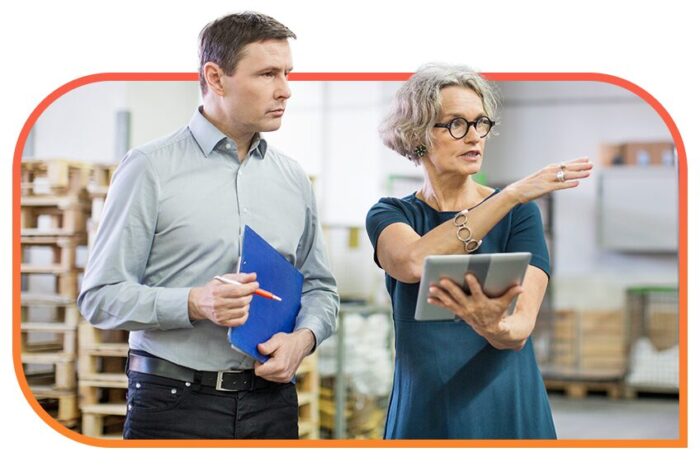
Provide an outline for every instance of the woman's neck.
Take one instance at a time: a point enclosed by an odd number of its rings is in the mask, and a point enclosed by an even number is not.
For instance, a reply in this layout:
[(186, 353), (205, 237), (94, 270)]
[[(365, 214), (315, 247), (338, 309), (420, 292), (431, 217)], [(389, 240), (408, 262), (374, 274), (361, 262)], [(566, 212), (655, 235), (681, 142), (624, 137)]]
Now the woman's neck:
[(426, 176), (424, 184), (417, 192), (417, 197), (427, 203), (437, 211), (445, 211), (449, 212), (460, 211), (464, 209), (473, 207), (482, 201), (488, 195), (485, 191), (484, 187), (475, 182), (470, 175), (466, 180), (462, 177), (453, 177), (437, 180), (431, 180), (431, 176)]

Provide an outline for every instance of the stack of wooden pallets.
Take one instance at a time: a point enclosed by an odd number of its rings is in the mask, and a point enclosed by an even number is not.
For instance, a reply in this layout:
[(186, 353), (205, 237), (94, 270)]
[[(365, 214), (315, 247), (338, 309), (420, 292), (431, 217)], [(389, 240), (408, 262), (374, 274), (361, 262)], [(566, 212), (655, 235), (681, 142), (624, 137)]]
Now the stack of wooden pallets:
[[(353, 439), (381, 439), (383, 436), (387, 410), (387, 397), (358, 393), (350, 384), (347, 388), (346, 403), (344, 411), (346, 433), (344, 438)], [(336, 399), (335, 394), (336, 378), (332, 376), (323, 378), (321, 382), (319, 406), (320, 412), (320, 429), (322, 438), (336, 438)]]
[(86, 245), (85, 219), (89, 209), (85, 187), (88, 179), (88, 164), (62, 160), (40, 161), (22, 161), (21, 198), (21, 263), (22, 285), (21, 314), (21, 356), (24, 373), (30, 388), (44, 409), (66, 426), (76, 428), (79, 416), (77, 405), (76, 379), (77, 329), (79, 313), (75, 303), (77, 296), (81, 271), (76, 260), (78, 247)]
[(90, 437), (107, 438), (111, 437), (120, 438), (127, 409), (126, 400), (127, 378), (125, 374), (125, 364), (128, 351), (128, 332), (115, 330), (111, 331), (98, 330), (83, 320), (80, 325), (79, 336), (79, 364), (78, 368), (80, 403), (80, 408), (82, 415), (82, 433)]
[[(79, 358), (78, 371), (80, 402), (80, 410), (82, 414), (82, 433), (87, 436), (101, 438), (120, 437), (126, 412), (126, 400), (127, 378), (124, 371), (128, 349), (128, 332), (115, 330), (111, 331), (98, 330), (84, 320), (79, 327)], [(90, 204), (90, 216), (87, 221), (88, 248), (92, 249), (102, 213), (110, 182), (115, 166), (104, 164), (93, 164), (90, 168), (90, 174), (87, 188)]]
[(314, 353), (303, 360), (296, 374), (296, 384), (299, 406), (299, 434), (300, 438), (309, 439), (319, 439), (319, 398), (320, 380), (317, 365), (317, 355)]

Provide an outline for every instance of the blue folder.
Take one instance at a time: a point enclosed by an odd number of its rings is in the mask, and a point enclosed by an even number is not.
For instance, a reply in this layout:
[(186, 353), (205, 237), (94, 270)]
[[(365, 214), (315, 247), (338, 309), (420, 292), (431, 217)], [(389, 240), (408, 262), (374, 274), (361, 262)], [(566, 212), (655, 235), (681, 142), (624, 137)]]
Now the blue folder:
[(251, 228), (246, 225), (243, 230), (239, 273), (256, 273), (260, 287), (282, 298), (281, 302), (254, 295), (250, 305), (248, 320), (241, 326), (229, 329), (228, 335), (231, 346), (261, 362), (268, 361), (268, 357), (258, 352), (257, 345), (266, 341), (279, 332), (290, 333), (294, 330), (296, 319), (300, 309), (303, 280), (303, 274), (298, 270), (281, 254)]

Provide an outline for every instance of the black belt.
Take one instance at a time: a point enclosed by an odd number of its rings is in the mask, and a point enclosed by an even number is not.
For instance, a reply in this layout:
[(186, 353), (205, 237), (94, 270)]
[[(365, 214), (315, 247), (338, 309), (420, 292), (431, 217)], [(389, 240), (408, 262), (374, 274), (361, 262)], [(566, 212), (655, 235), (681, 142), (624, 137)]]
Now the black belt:
[(175, 364), (163, 359), (136, 354), (132, 352), (129, 354), (128, 367), (129, 371), (139, 372), (191, 383), (212, 387), (220, 391), (232, 392), (257, 390), (279, 384), (264, 379), (255, 375), (254, 370), (208, 371), (199, 371)]

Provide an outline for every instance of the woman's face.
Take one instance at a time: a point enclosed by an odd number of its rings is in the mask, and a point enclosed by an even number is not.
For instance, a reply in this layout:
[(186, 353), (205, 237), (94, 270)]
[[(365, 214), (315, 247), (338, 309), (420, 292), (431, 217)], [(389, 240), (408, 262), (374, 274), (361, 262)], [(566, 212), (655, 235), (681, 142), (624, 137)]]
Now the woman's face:
[[(460, 139), (456, 139), (452, 136), (447, 128), (437, 127), (432, 129), (433, 146), (429, 153), (423, 158), (423, 163), (432, 165), (438, 174), (450, 174), (467, 176), (477, 173), (481, 167), (486, 138), (481, 138), (477, 133), (476, 128), (472, 125), (465, 136)], [(471, 89), (459, 86), (451, 86), (441, 89), (441, 112), (438, 119), (438, 123), (446, 124), (460, 116), (470, 122), (475, 121), (482, 116), (486, 116), (481, 98)]]

